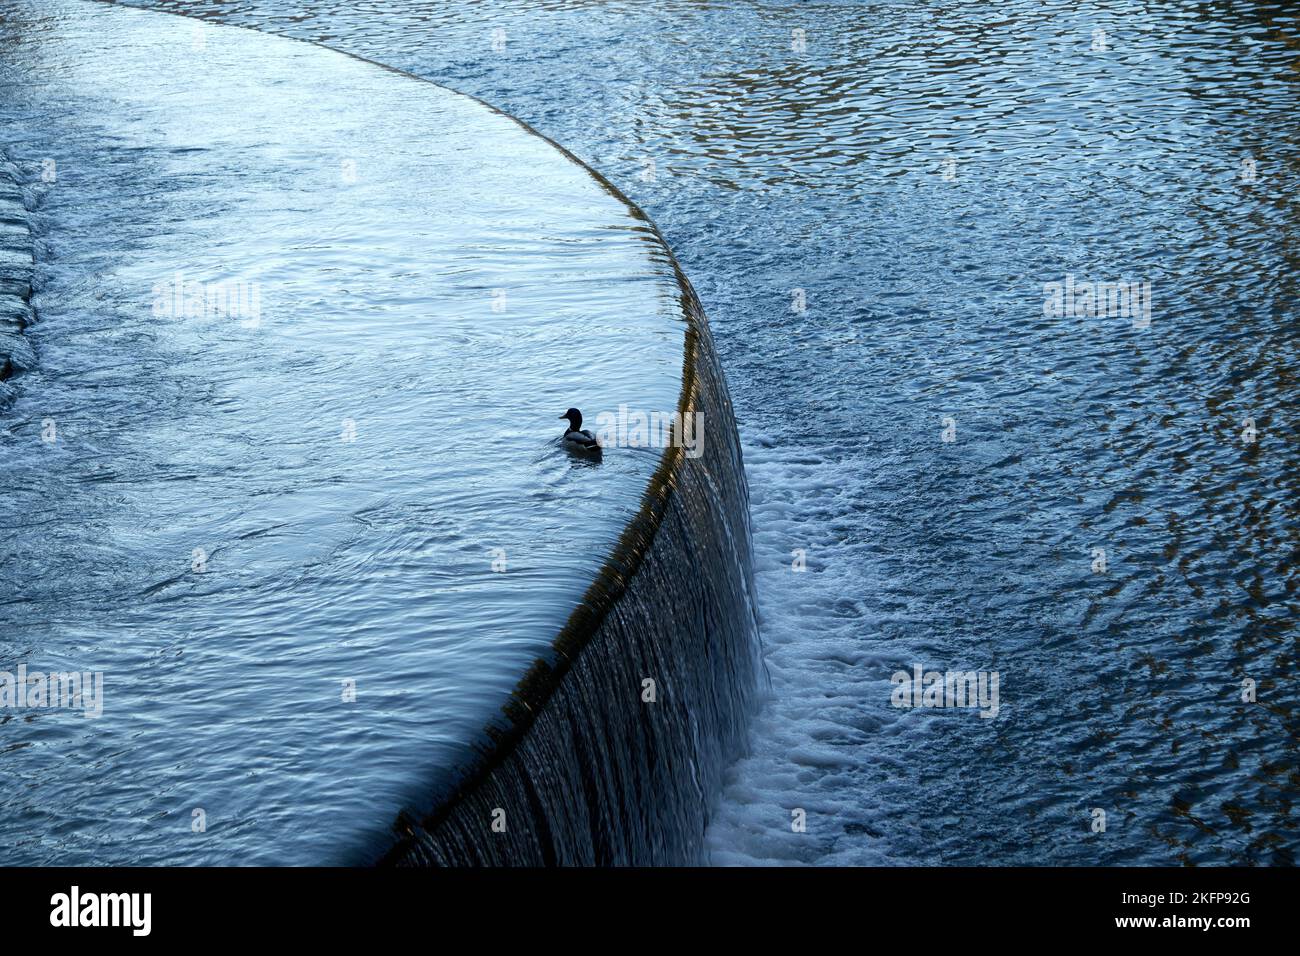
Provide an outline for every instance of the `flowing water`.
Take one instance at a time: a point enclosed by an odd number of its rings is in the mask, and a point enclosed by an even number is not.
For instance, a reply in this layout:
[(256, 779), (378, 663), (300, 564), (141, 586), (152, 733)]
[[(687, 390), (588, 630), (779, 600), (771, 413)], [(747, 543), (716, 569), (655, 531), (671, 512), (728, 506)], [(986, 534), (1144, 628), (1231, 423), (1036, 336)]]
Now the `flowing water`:
[(0, 145), (22, 172), (37, 238), (35, 365), (2, 384), (0, 452), (5, 482), (0, 545), (0, 672), (103, 672), (102, 715), (7, 706), (0, 719), (0, 856), (8, 863), (335, 863), (386, 853), (399, 809), (426, 807), (534, 659), (547, 650), (636, 509), (658, 459), (648, 451), (575, 461), (557, 443), (565, 407), (676, 409), (686, 328), (674, 267), (650, 228), (579, 165), (508, 118), (448, 90), (312, 45), (174, 16), (78, 2), (0, 2)]
[[(657, 221), (702, 298), (732, 391), (752, 497), (756, 576), (772, 695), (751, 728), (750, 755), (732, 768), (708, 833), (715, 863), (1293, 863), (1295, 859), (1297, 570), (1297, 177), (1300, 173), (1300, 23), (1286, 3), (1087, 0), (984, 2), (503, 2), (158, 1), (156, 5), (344, 48), (479, 96), (538, 127), (615, 181)], [(892, 707), (890, 675), (913, 668), (998, 671), (999, 715)], [(1052, 314), (1043, 300), (1069, 281), (1150, 283), (1150, 316)]]

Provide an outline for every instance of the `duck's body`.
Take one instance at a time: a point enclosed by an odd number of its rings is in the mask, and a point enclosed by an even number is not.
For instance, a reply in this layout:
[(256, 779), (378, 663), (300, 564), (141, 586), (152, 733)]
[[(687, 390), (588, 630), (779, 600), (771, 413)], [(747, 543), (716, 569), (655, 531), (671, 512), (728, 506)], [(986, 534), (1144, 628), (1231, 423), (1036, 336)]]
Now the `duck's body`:
[(559, 418), (568, 419), (569, 425), (563, 436), (563, 443), (566, 448), (572, 451), (588, 453), (600, 453), (601, 447), (595, 436), (588, 430), (581, 429), (582, 419), (581, 412), (575, 408), (571, 408)]

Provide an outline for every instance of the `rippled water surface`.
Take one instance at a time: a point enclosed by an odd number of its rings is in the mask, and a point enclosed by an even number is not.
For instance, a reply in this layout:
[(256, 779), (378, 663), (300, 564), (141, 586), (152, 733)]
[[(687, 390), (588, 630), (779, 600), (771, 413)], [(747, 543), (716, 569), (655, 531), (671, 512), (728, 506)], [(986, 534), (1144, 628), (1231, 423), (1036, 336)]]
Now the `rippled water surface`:
[[(483, 97), (534, 124), (613, 178), (658, 221), (704, 300), (731, 384), (749, 470), (772, 698), (754, 726), (752, 756), (736, 767), (710, 835), (717, 862), (1294, 863), (1296, 844), (1297, 296), (1296, 268), (1300, 23), (1279, 3), (1090, 2), (672, 3), (310, 3), (236, 2), (162, 5), (344, 47)], [(918, 663), (928, 668), (992, 669), (1001, 673), (1000, 716), (891, 708), (889, 675)], [(1148, 329), (1123, 318), (1045, 316), (1044, 283), (1076, 279), (1150, 281), (1153, 311)], [(808, 811), (808, 833), (790, 832), (791, 809)], [(1257, 682), (1258, 704), (1241, 702), (1243, 680)], [(1107, 812), (1106, 832), (1090, 832), (1095, 808)], [(1242, 441), (1250, 417), (1258, 440)]]
[[(481, 96), (537, 126), (614, 179), (657, 220), (704, 300), (736, 402), (753, 499), (760, 597), (773, 694), (753, 727), (752, 755), (735, 767), (709, 836), (716, 862), (1294, 863), (1296, 845), (1297, 368), (1297, 208), (1300, 24), (1287, 5), (1267, 2), (657, 3), (175, 2), (158, 6), (326, 43)], [(173, 670), (179, 654), (250, 653), (277, 634), (325, 633), (360, 653), (393, 636), (376, 624), (357, 629), (355, 602), (379, 599), (354, 583), (399, 574), (349, 542), (362, 524), (391, 536), (408, 589), (389, 615), (411, 621), (440, 612), (415, 597), (429, 585), (427, 551), (457, 510), (419, 500), (419, 471), (402, 464), (406, 494), (364, 489), (379, 467), (328, 442), (355, 395), (372, 394), (362, 434), (435, 426), (440, 400), (394, 338), (379, 357), (346, 348), (326, 354), (359, 383), (291, 400), (302, 416), (322, 408), (319, 442), (303, 424), (249, 422), (246, 394), (262, 395), (288, 350), (267, 352), (246, 393), (248, 352), (215, 328), (200, 351), (171, 331), (114, 320), (86, 272), (140, 268), (85, 223), (84, 268), (50, 267), (83, 318), (61, 335), (58, 313), (45, 319), (46, 406), (65, 416), (82, 452), (56, 447), (10, 482), (25, 510), (49, 515), (23, 584), (29, 653), (48, 619), (73, 658), (93, 658), (111, 620), (123, 666)], [(110, 148), (103, 136), (83, 135), (81, 148), (103, 156), (82, 187), (98, 196), (126, 188), (149, 218), (127, 245), (158, 243), (170, 202), (186, 202), (186, 157)], [(1000, 672), (1000, 716), (891, 708), (889, 675), (915, 665)], [(1151, 282), (1152, 320), (1045, 316), (1044, 285), (1065, 278)], [(227, 602), (233, 644), (169, 625), (154, 602), (111, 613), (103, 594), (128, 578), (142, 589), (180, 572), (196, 539), (227, 544), (208, 578), (185, 577), (150, 600), (174, 602), (165, 613), (212, 627), (212, 601)], [(237, 480), (295, 497), (334, 538), (255, 509), (171, 517), (168, 500), (221, 497)], [(270, 735), (246, 772), (269, 777), (317, 758), (313, 741)], [(78, 760), (112, 762), (127, 741), (160, 738), (168, 712), (140, 701), (135, 730)], [(258, 612), (289, 560), (322, 597)], [(88, 547), (45, 493), (52, 481), (74, 490), (96, 535)], [(212, 474), (212, 448), (176, 440), (192, 428), (230, 448), (229, 473)], [(169, 464), (125, 482), (124, 442)], [(268, 479), (259, 428), (292, 435), (273, 454), (286, 474)], [(114, 387), (144, 363), (155, 363), (155, 391)], [(311, 485), (342, 471), (356, 481), (353, 501)], [(6, 444), (29, 440), (44, 409), (27, 408)], [(75, 545), (82, 598), (58, 590)], [(410, 133), (370, 123), (369, 132), (405, 151)], [(560, 464), (537, 465), (552, 487), (571, 480)], [(791, 809), (807, 810), (808, 833), (791, 832)], [(1258, 704), (1240, 700), (1245, 679), (1257, 682)], [(457, 560), (480, 561), (480, 533)], [(1106, 811), (1106, 832), (1091, 832), (1095, 809)], [(148, 566), (120, 560), (138, 544)], [(350, 313), (341, 292), (327, 307)]]
[[(0, 671), (103, 671), (103, 716), (8, 707), (0, 720), (0, 858), (9, 863), (327, 863), (355, 861), (383, 851), (397, 810), (427, 802), (530, 663), (548, 647), (628, 520), (658, 460), (653, 453), (612, 455), (598, 467), (569, 459), (555, 442), (564, 408), (677, 407), (684, 328), (671, 264), (644, 224), (581, 167), (512, 121), (459, 94), (314, 45), (167, 15), (86, 3), (0, 2), (0, 145), (24, 171), (38, 239), (37, 322), (26, 331), (40, 359), (32, 371), (3, 383), (0, 452), (5, 484), (0, 522)], [(177, 274), (185, 288), (243, 283), (242, 307), (176, 308)]]

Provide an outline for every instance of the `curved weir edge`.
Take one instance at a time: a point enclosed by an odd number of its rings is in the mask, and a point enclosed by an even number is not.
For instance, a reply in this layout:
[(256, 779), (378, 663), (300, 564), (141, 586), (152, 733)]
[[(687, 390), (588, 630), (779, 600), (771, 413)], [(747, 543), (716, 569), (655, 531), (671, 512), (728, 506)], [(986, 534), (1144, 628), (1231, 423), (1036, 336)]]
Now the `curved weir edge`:
[[(647, 227), (673, 268), (686, 327), (678, 415), (701, 415), (707, 437), (704, 455), (689, 457), (676, 434), (642, 496), (641, 504), (581, 601), (553, 641), (550, 656), (535, 661), (503, 706), (503, 718), (488, 725), (478, 759), (463, 769), (432, 812), (419, 819), (403, 813), (394, 825), (399, 840), (379, 861), (383, 865), (645, 865), (702, 862), (710, 806), (720, 791), (723, 769), (744, 751), (746, 729), (762, 668), (754, 600), (749, 499), (734, 411), (703, 308), (675, 255), (649, 216), (610, 181), (552, 138), (477, 97), (455, 91), (512, 120), (582, 168)], [(653, 681), (654, 701), (646, 701), (646, 680)]]

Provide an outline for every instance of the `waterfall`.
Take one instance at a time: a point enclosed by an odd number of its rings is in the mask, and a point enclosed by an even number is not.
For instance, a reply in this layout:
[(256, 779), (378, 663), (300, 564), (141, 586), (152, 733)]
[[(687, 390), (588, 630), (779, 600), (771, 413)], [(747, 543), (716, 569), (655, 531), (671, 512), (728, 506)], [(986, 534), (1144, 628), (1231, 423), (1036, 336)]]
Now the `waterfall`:
[(514, 690), (500, 718), (486, 729), (478, 760), (446, 785), (436, 809), (420, 821), (404, 813), (395, 824), (400, 838), (382, 862), (398, 865), (650, 865), (702, 863), (705, 826), (725, 768), (740, 752), (759, 670), (757, 628), (753, 604), (748, 498), (732, 407), (700, 304), (678, 269), (687, 327), (680, 412), (703, 412), (707, 438), (704, 454), (692, 459), (676, 446), (667, 450), (636, 515), (544, 660), (538, 660)]

